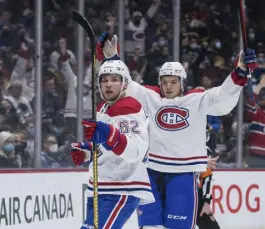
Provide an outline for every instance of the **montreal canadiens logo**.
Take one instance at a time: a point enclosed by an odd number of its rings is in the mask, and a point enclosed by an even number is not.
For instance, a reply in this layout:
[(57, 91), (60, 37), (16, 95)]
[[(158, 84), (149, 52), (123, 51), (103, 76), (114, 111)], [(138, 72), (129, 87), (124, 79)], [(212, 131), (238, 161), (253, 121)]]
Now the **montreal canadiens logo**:
[(155, 119), (158, 126), (162, 129), (170, 131), (176, 131), (181, 130), (188, 127), (189, 126), (188, 119), (189, 115), (189, 111), (187, 109), (178, 107), (162, 107), (157, 113)]

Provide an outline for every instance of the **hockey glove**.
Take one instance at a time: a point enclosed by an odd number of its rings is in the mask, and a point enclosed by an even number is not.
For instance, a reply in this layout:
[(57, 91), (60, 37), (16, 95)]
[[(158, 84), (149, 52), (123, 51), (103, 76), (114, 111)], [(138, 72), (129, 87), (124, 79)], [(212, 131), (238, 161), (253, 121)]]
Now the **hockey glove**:
[(246, 68), (250, 69), (250, 71), (252, 71), (256, 68), (258, 67), (258, 63), (257, 58), (255, 52), (255, 50), (249, 49), (248, 49), (244, 52), (240, 52), (239, 56), (236, 58), (235, 65), (235, 70), (236, 72), (239, 76), (244, 78), (247, 77), (248, 73)]
[(87, 140), (93, 142), (98, 143), (102, 143), (105, 149), (110, 150), (111, 150), (116, 154), (121, 154), (125, 148), (127, 143), (127, 139), (125, 135), (121, 134), (119, 130), (113, 126), (109, 124), (99, 121), (97, 122), (89, 120), (84, 120), (82, 123), (85, 129), (85, 136)]
[(106, 60), (120, 60), (119, 54), (119, 46), (117, 41), (117, 37), (115, 34), (112, 38), (110, 42), (109, 38), (110, 39), (108, 32), (103, 32), (100, 37), (96, 47), (96, 55), (97, 59), (101, 61)]
[(78, 166), (82, 165), (86, 162), (91, 160), (91, 154), (92, 144), (87, 142), (80, 142), (78, 143), (73, 143), (71, 144), (71, 148), (70, 155), (74, 164)]

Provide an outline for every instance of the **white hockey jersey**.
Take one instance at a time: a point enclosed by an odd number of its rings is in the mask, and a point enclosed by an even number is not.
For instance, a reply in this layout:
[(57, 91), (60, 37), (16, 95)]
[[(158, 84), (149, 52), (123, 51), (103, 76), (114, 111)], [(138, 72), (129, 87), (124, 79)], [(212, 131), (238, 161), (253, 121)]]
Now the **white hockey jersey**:
[[(147, 153), (149, 145), (148, 120), (142, 108), (142, 106), (138, 101), (131, 97), (126, 97), (119, 100), (111, 106), (109, 107), (107, 103), (101, 104), (98, 106), (97, 113), (97, 120), (110, 124), (119, 129), (121, 133), (125, 135), (127, 139), (127, 143), (125, 149), (118, 155), (111, 151), (106, 150), (101, 144), (98, 147), (98, 190), (99, 194), (131, 195), (140, 198), (140, 204), (144, 204), (154, 202), (154, 198), (152, 193), (149, 179), (146, 168), (146, 164), (143, 162)], [(88, 195), (93, 197), (93, 163), (91, 163), (89, 167), (89, 172)]]
[(170, 99), (164, 98), (158, 93), (142, 86), (134, 82), (130, 82), (126, 95), (135, 97), (143, 106), (145, 111), (148, 115), (150, 123), (150, 142), (148, 167), (154, 170), (171, 173), (184, 172), (198, 172), (205, 171), (207, 166), (206, 137), (205, 131), (207, 122), (207, 115), (219, 116), (227, 114), (236, 106), (242, 86), (246, 81), (239, 78), (235, 72), (229, 75), (222, 85), (211, 89), (201, 93), (196, 93)]

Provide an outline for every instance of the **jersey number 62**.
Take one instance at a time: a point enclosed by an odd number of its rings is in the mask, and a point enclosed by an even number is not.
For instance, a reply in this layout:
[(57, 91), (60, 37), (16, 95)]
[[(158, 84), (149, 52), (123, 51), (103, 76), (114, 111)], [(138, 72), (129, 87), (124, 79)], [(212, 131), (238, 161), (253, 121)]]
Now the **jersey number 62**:
[(141, 133), (139, 129), (139, 125), (137, 121), (136, 120), (126, 121), (128, 120), (124, 120), (119, 122), (119, 128), (121, 133), (128, 133), (139, 134)]

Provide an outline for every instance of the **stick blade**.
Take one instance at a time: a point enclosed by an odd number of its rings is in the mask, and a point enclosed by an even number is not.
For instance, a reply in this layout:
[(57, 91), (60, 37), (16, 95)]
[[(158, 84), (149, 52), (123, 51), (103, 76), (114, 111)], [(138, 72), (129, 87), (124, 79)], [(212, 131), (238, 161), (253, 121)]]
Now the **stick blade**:
[(85, 30), (89, 37), (91, 39), (95, 40), (95, 35), (91, 26), (85, 18), (80, 14), (77, 11), (73, 11), (72, 17), (74, 21), (80, 25)]

